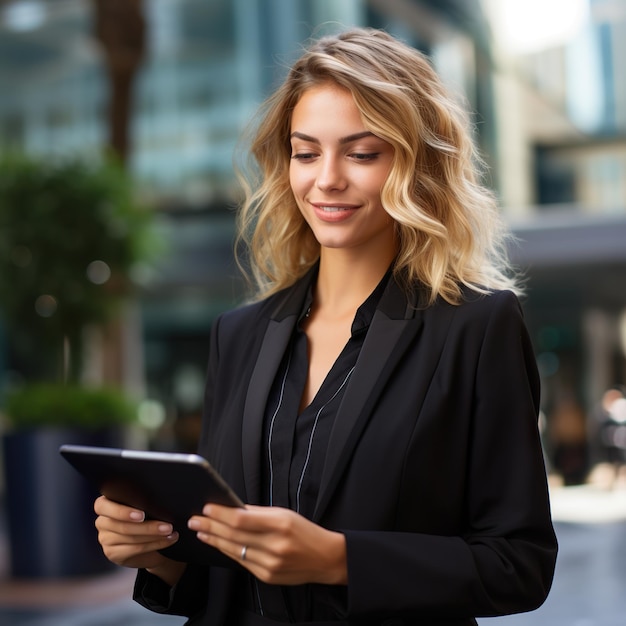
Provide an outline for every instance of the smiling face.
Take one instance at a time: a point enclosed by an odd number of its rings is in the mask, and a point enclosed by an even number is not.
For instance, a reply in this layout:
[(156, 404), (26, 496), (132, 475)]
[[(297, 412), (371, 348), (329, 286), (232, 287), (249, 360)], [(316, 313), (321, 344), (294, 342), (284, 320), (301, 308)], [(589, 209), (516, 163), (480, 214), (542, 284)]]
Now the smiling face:
[(394, 152), (391, 144), (367, 131), (350, 91), (329, 83), (309, 88), (302, 96), (294, 108), (291, 120), (291, 139), (290, 184), (298, 207), (322, 248), (348, 250), (362, 254), (374, 254), (390, 260), (394, 256), (397, 247), (393, 220), (384, 209), (381, 202), (381, 189), (386, 180), (392, 163)]

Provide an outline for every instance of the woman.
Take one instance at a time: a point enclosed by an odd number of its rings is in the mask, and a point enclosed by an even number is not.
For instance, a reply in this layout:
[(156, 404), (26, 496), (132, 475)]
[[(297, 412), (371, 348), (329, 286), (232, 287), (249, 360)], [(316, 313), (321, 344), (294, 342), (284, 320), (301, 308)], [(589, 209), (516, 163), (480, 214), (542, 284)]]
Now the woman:
[(533, 354), (503, 252), (503, 233), (493, 198), (476, 180), (474, 149), (462, 114), (422, 55), (380, 31), (356, 29), (314, 43), (294, 65), (284, 83), (267, 103), (251, 147), (260, 180), (249, 183), (239, 225), (258, 284), (258, 301), (219, 317), (212, 330), (203, 427), (199, 448), (248, 505), (243, 510), (211, 505), (188, 522), (200, 540), (231, 558), (232, 568), (174, 562), (157, 551), (176, 543), (177, 534), (169, 524), (145, 520), (142, 512), (100, 498), (96, 503), (98, 537), (109, 560), (139, 569), (134, 598), (152, 610), (190, 616), (189, 624), (259, 625), (285, 622), (315, 624), (475, 624), (475, 617), (531, 610), (543, 603), (552, 581), (556, 550), (537, 424), (539, 385)]

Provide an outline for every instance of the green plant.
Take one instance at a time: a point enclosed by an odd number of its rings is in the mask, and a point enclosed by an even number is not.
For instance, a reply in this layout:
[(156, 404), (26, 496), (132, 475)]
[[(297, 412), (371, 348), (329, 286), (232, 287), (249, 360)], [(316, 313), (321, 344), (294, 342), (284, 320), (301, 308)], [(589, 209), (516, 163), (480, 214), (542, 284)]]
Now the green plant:
[(95, 162), (74, 158), (58, 159), (30, 157), (22, 154), (0, 156), (0, 311), (13, 354), (23, 378), (30, 380), (79, 381), (82, 371), (82, 337), (86, 325), (107, 323), (115, 313), (116, 304), (132, 289), (132, 268), (149, 257), (151, 244), (150, 213), (136, 199), (131, 181), (117, 162), (107, 159)]
[(90, 428), (96, 429), (109, 426), (130, 424), (136, 421), (137, 411), (135, 404), (119, 391), (111, 388), (91, 389), (74, 385), (38, 384), (25, 386), (9, 393), (5, 405), (6, 418), (10, 426), (15, 429), (24, 429), (51, 426)]

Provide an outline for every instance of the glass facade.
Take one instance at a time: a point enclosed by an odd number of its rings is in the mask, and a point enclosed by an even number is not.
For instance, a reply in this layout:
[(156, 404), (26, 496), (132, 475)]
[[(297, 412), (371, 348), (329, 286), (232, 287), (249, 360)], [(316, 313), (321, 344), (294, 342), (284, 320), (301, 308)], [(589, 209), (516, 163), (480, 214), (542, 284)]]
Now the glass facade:
[[(431, 2), (406, 3), (414, 17), (414, 24), (400, 13), (390, 12), (385, 3), (348, 0), (342, 2), (303, 0), (143, 0), (146, 35), (145, 53), (136, 78), (129, 134), (132, 148), (129, 166), (143, 192), (157, 202), (203, 207), (235, 196), (232, 158), (237, 138), (258, 104), (278, 81), (306, 38), (353, 24), (383, 27), (432, 55), (442, 75), (474, 106), (478, 106), (475, 63), (471, 37), (461, 30), (440, 40), (436, 34), (449, 18), (432, 14)], [(102, 50), (95, 36), (93, 5), (89, 0), (22, 0), (8, 3), (2, 11), (0, 25), (0, 148), (19, 147), (36, 154), (99, 153), (107, 139), (108, 80)], [(419, 29), (421, 4), (429, 11), (429, 33)]]

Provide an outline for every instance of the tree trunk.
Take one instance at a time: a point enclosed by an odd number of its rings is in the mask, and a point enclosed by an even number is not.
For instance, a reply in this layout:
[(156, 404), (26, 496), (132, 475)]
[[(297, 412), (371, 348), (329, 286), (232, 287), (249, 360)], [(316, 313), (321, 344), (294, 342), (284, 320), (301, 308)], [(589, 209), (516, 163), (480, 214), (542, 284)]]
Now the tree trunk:
[[(94, 0), (96, 36), (103, 48), (109, 82), (108, 133), (108, 149), (125, 166), (131, 153), (131, 144), (129, 131), (132, 112), (133, 86), (136, 75), (144, 56), (145, 48), (145, 23), (142, 0)], [(105, 373), (105, 380), (126, 386), (124, 378), (122, 337), (119, 326), (119, 321), (114, 321), (105, 330), (108, 340), (103, 347), (105, 353), (103, 361), (109, 365)]]
[(143, 59), (145, 48), (145, 25), (142, 0), (94, 0), (96, 36), (103, 48), (109, 80), (110, 92), (110, 101), (108, 113), (109, 147), (122, 163), (126, 162), (130, 151), (129, 130), (132, 106), (133, 85), (136, 73)]

